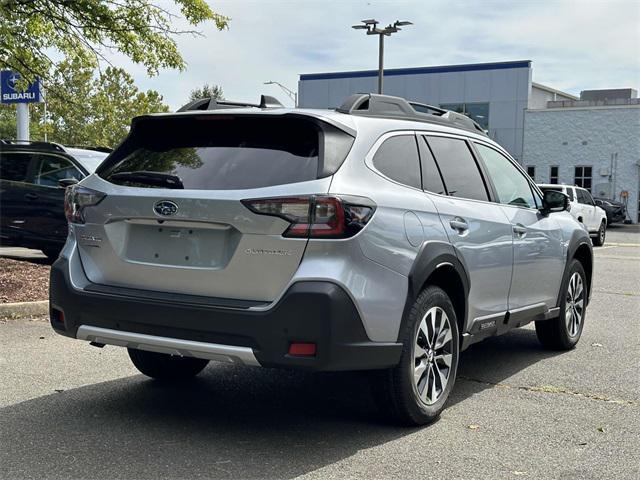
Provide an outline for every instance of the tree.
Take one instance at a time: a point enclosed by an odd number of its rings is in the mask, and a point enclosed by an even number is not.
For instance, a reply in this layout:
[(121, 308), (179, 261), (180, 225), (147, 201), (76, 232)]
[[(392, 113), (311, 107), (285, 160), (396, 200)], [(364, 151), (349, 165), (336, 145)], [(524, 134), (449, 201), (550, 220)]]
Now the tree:
[[(173, 27), (177, 16), (162, 6), (158, 0), (67, 0), (0, 0), (0, 68), (9, 68), (21, 74), (24, 82), (32, 81), (36, 77), (47, 79), (56, 63), (50, 55), (53, 49), (66, 59), (75, 58), (93, 59), (93, 64), (105, 59), (104, 54), (106, 49), (119, 51), (134, 62), (145, 66), (149, 75), (155, 75), (160, 68), (175, 68), (181, 70), (185, 69), (185, 62), (179, 52), (174, 37), (181, 34), (199, 34), (193, 30), (178, 30)], [(196, 26), (206, 21), (213, 21), (218, 29), (226, 29), (229, 19), (213, 11), (204, 0), (172, 0), (190, 26)]]
[[(115, 146), (127, 135), (132, 117), (148, 113), (165, 112), (169, 109), (158, 92), (151, 90), (144, 92), (140, 91), (129, 74), (121, 68), (109, 67), (98, 73), (80, 59), (62, 61), (56, 70), (49, 75), (50, 81), (46, 89), (47, 107), (47, 122), (43, 122), (43, 104), (31, 104), (31, 139), (44, 140), (45, 128), (49, 141), (71, 145)], [(15, 138), (15, 106), (3, 105), (0, 109), (0, 138)]]
[(214, 99), (223, 99), (223, 91), (220, 86), (214, 85), (205, 84), (200, 88), (192, 89), (189, 95), (189, 101), (210, 97)]

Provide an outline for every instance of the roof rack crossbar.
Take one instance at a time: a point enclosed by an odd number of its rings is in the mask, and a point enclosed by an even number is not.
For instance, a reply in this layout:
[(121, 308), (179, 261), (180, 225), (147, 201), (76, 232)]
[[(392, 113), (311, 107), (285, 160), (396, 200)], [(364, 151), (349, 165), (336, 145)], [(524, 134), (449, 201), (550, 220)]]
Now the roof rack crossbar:
[(222, 100), (209, 97), (194, 100), (177, 110), (179, 112), (199, 110), (205, 111), (210, 110), (215, 110), (235, 108), (246, 108), (248, 107), (266, 109), (277, 108), (282, 108), (285, 106), (274, 97), (265, 95), (261, 95), (259, 104)]
[(461, 128), (485, 135), (487, 134), (478, 123), (465, 115), (437, 107), (407, 100), (400, 97), (367, 93), (359, 93), (349, 96), (344, 103), (335, 110), (346, 114), (384, 118), (393, 118), (430, 123), (434, 123)]

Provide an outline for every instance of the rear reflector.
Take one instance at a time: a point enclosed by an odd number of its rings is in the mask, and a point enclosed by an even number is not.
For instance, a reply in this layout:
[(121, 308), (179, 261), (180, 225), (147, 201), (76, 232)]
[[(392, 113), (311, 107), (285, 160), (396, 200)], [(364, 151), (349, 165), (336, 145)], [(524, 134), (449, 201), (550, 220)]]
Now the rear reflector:
[(52, 321), (60, 326), (65, 327), (65, 322), (64, 313), (60, 310), (52, 307), (50, 310), (50, 316)]
[(308, 238), (347, 238), (353, 236), (365, 226), (373, 214), (375, 206), (371, 200), (364, 198), (316, 195), (309, 196), (269, 198), (245, 200), (241, 202), (254, 213), (262, 215), (276, 216), (287, 221), (291, 224), (283, 234), (284, 237)]
[(316, 352), (316, 343), (291, 343), (289, 349), (289, 355), (298, 356), (315, 356)]

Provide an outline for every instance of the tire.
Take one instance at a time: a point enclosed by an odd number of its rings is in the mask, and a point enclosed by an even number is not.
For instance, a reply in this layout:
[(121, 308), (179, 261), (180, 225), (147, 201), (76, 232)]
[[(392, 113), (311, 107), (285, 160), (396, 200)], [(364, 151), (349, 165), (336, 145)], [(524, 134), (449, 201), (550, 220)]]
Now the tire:
[(603, 220), (597, 232), (597, 236), (594, 238), (592, 242), (594, 246), (600, 246), (604, 245), (605, 241), (606, 233), (606, 224), (604, 220)]
[[(380, 409), (398, 423), (411, 426), (428, 424), (436, 420), (444, 408), (455, 381), (459, 355), (459, 338), (457, 320), (452, 304), (447, 294), (440, 287), (430, 286), (421, 292), (415, 301), (400, 333), (399, 339), (403, 345), (400, 363), (391, 369), (381, 371), (374, 373), (372, 386), (374, 397)], [(435, 348), (430, 347), (435, 339)], [(413, 379), (418, 372), (418, 381)]]
[[(570, 264), (568, 274), (562, 284), (560, 308), (560, 315), (555, 319), (535, 322), (536, 334), (541, 344), (546, 348), (554, 350), (569, 350), (575, 347), (579, 340), (584, 326), (586, 311), (586, 297), (588, 288), (584, 268), (578, 260), (573, 259)], [(581, 301), (582, 309), (578, 306)]]
[(188, 379), (196, 376), (206, 367), (209, 361), (207, 360), (189, 357), (183, 357), (129, 348), (128, 349), (129, 356), (135, 367), (143, 374), (154, 379), (169, 381), (176, 381)]

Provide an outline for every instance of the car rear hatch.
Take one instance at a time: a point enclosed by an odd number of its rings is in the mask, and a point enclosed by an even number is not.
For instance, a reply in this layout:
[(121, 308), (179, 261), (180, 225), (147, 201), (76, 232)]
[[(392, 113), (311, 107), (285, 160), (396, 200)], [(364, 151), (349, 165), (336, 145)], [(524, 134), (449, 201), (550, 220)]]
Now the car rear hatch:
[[(346, 158), (354, 138), (336, 127), (315, 118), (296, 114), (275, 114), (190, 113), (135, 118), (130, 135), (102, 165), (76, 189), (76, 197), (86, 188), (100, 192), (90, 206), (82, 207), (81, 217), (72, 219), (81, 259), (87, 277), (95, 285), (130, 289), (262, 302), (274, 301), (287, 286), (301, 261), (308, 240), (304, 235), (285, 236), (292, 223), (286, 217), (262, 213), (245, 200), (290, 197), (307, 197), (328, 192), (331, 176)], [(286, 207), (292, 211), (309, 207), (292, 203)]]

